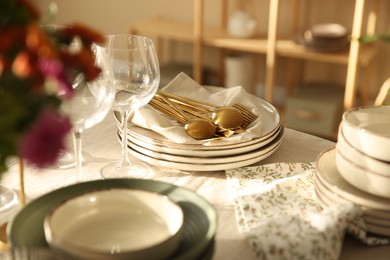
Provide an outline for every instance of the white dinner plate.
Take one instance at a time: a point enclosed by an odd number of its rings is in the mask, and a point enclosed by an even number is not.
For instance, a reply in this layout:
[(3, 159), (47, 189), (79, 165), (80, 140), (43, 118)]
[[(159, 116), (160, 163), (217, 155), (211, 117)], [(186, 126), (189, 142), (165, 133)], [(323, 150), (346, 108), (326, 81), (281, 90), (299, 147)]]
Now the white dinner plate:
[(360, 206), (362, 211), (365, 215), (381, 219), (385, 219), (390, 221), (390, 211), (380, 210), (373, 209), (353, 202), (344, 198), (343, 196), (332, 191), (327, 188), (318, 177), (317, 179), (316, 177), (315, 182), (316, 188), (320, 190), (326, 196), (334, 201), (340, 202), (344, 202), (353, 203)]
[[(181, 233), (183, 229), (184, 215), (182, 208), (166, 196), (155, 192), (146, 191), (141, 189), (111, 188), (92, 190), (66, 199), (51, 210), (46, 215), (43, 223), (45, 236), (49, 246), (61, 252), (68, 253), (76, 258), (84, 259), (99, 259), (103, 258), (122, 259), (143, 258), (166, 259), (176, 251), (181, 241)], [(113, 252), (113, 248), (119, 248), (119, 250)]]
[[(183, 144), (177, 143), (151, 130), (129, 124), (128, 129), (128, 134), (133, 137), (137, 138), (141, 141), (168, 147), (179, 148), (190, 150), (211, 150), (230, 149), (249, 145), (254, 143), (263, 141), (273, 135), (279, 127), (281, 123), (281, 119), (277, 109), (273, 105), (261, 98), (255, 98), (259, 101), (256, 104), (257, 113), (261, 115), (262, 119), (262, 135), (251, 140), (226, 142), (226, 140), (214, 140), (210, 142), (206, 142), (203, 144)], [(118, 112), (114, 112), (114, 116), (117, 122), (119, 130), (121, 123), (120, 116)], [(244, 132), (239, 135), (245, 135), (245, 132)]]
[[(79, 183), (54, 190), (40, 197), (35, 199), (23, 207), (7, 226), (7, 240), (11, 248), (27, 250), (30, 249), (47, 249), (48, 245), (44, 235), (43, 224), (46, 214), (55, 206), (69, 198), (92, 190), (116, 188), (139, 189), (147, 191), (154, 192), (167, 196), (182, 208), (184, 215), (184, 223), (181, 235), (181, 242), (177, 251), (172, 257), (172, 259), (183, 260), (192, 259), (211, 259), (214, 242), (215, 233), (217, 228), (217, 214), (213, 206), (206, 200), (193, 191), (167, 183), (153, 180), (135, 179), (124, 178), (126, 179), (111, 179), (91, 181)], [(58, 257), (52, 257), (44, 259), (58, 259)], [(20, 251), (24, 253), (28, 253), (28, 251)], [(202, 255), (207, 254), (205, 258)]]
[[(214, 140), (204, 145), (196, 144), (185, 144), (177, 143), (173, 142), (165, 137), (151, 130), (132, 125), (128, 127), (128, 136), (134, 139), (137, 139), (142, 142), (166, 147), (177, 150), (205, 151), (218, 151), (223, 150), (232, 151), (232, 149), (235, 149), (267, 141), (270, 138), (272, 138), (282, 125), (278, 124), (272, 131), (266, 135), (250, 140), (243, 141), (237, 142), (220, 142), (220, 140)], [(120, 129), (120, 125), (118, 125), (118, 129)]]
[[(345, 202), (350, 203), (352, 202), (348, 201), (341, 197), (331, 192), (323, 185), (319, 179), (315, 179), (314, 184), (315, 182), (315, 189), (318, 196), (321, 199), (329, 205), (333, 205), (335, 204)], [(379, 215), (379, 216), (371, 213), (370, 209), (365, 208), (361, 207), (363, 215), (364, 220), (370, 223), (390, 227), (390, 211), (388, 212), (380, 212), (385, 214)]]
[(386, 227), (381, 225), (372, 224), (368, 222), (365, 222), (365, 223), (367, 230), (373, 233), (385, 236), (390, 236), (390, 227)]
[(385, 211), (390, 211), (390, 199), (388, 199), (372, 195), (358, 189), (353, 186), (346, 181), (344, 179), (339, 173), (337, 169), (335, 159), (336, 153), (336, 149), (332, 148), (323, 152), (317, 157), (316, 162), (316, 169), (317, 167), (316, 175), (327, 188), (333, 192), (350, 201), (356, 204), (364, 206), (368, 208)]
[[(155, 166), (160, 167), (173, 169), (187, 171), (219, 171), (223, 170), (236, 168), (240, 167), (244, 167), (258, 162), (268, 157), (274, 153), (280, 145), (281, 141), (280, 139), (273, 147), (274, 148), (266, 153), (255, 151), (259, 153), (254, 155), (249, 153), (247, 158), (241, 161), (221, 163), (209, 164), (186, 163), (169, 161), (155, 158), (144, 154), (133, 149), (129, 146), (129, 151), (130, 155), (140, 160)], [(120, 138), (119, 135), (118, 133), (118, 138)]]
[(266, 145), (259, 148), (254, 149), (248, 152), (243, 153), (234, 155), (224, 156), (223, 155), (212, 157), (199, 157), (189, 156), (175, 155), (159, 152), (152, 149), (147, 149), (132, 142), (128, 142), (128, 146), (133, 150), (150, 157), (160, 160), (181, 163), (210, 165), (211, 164), (226, 164), (252, 159), (252, 158), (261, 156), (267, 153), (272, 150), (280, 144), (283, 134), (283, 127), (274, 140)]
[[(364, 230), (372, 233), (386, 236), (390, 236), (390, 227), (387, 222), (384, 226), (383, 224), (383, 220), (378, 218), (370, 217), (367, 218), (367, 216), (363, 214), (362, 217), (365, 226)], [(319, 202), (323, 207), (327, 207), (333, 205), (338, 202), (331, 199), (322, 193), (320, 189), (319, 190), (317, 185), (315, 188), (316, 193), (319, 198)]]
[(178, 147), (166, 146), (160, 144), (156, 144), (149, 142), (145, 142), (139, 138), (135, 137), (128, 133), (128, 141), (136, 145), (159, 153), (175, 155), (183, 156), (198, 157), (208, 158), (209, 157), (215, 157), (230, 156), (237, 155), (249, 152), (260, 148), (265, 146), (275, 140), (279, 134), (282, 130), (283, 126), (281, 124), (272, 135), (268, 138), (264, 140), (256, 140), (256, 142), (250, 142), (246, 145), (234, 148), (224, 149), (212, 149), (208, 150), (198, 149), (191, 149), (192, 145), (184, 146), (187, 148), (182, 147)]

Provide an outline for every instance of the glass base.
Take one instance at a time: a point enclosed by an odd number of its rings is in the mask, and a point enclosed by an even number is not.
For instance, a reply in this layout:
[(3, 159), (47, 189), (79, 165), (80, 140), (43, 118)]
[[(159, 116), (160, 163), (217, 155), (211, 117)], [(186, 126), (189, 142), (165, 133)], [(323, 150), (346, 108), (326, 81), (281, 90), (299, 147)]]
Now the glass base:
[(76, 164), (74, 156), (74, 153), (70, 151), (65, 151), (62, 151), (57, 162), (55, 166), (55, 168), (62, 169), (68, 169), (73, 168), (77, 165)]
[(0, 186), (0, 212), (3, 211), (10, 209), (12, 207), (17, 205), (18, 203), (18, 197), (16, 192), (12, 189), (8, 188), (4, 186)]
[(121, 165), (120, 161), (115, 162), (111, 163), (103, 167), (100, 173), (102, 178), (104, 179), (121, 178), (141, 178), (141, 179), (149, 177), (153, 173), (149, 165), (140, 161), (133, 161), (129, 164)]

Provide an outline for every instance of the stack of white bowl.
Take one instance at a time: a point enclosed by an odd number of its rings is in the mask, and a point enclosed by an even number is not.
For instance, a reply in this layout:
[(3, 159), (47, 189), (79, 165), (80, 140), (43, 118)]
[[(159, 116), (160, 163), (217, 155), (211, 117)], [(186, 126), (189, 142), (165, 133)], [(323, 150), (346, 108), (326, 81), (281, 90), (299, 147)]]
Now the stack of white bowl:
[(336, 147), (323, 152), (317, 157), (316, 166), (315, 190), (319, 201), (323, 206), (331, 206), (340, 203), (352, 203), (361, 207), (362, 213), (360, 220), (354, 222), (357, 227), (363, 231), (367, 231), (376, 235), (390, 237), (390, 107), (382, 106), (377, 107), (360, 107), (345, 111), (339, 129)]
[[(363, 210), (363, 220), (365, 221), (367, 231), (378, 234), (390, 236), (390, 211), (388, 207), (377, 207), (378, 202), (390, 205), (390, 107), (385, 106), (358, 107), (344, 112), (342, 120), (340, 124), (338, 135), (338, 139), (335, 151), (335, 162), (337, 170), (342, 177), (347, 183), (361, 191), (361, 193), (354, 193), (354, 199), (351, 201), (361, 206)], [(368, 203), (359, 203), (361, 199), (370, 200), (372, 204)]]
[(336, 147), (336, 164), (338, 170), (345, 180), (355, 187), (373, 195), (390, 198), (390, 107), (384, 106), (376, 107), (363, 107), (355, 108), (344, 113), (339, 129), (337, 146)]

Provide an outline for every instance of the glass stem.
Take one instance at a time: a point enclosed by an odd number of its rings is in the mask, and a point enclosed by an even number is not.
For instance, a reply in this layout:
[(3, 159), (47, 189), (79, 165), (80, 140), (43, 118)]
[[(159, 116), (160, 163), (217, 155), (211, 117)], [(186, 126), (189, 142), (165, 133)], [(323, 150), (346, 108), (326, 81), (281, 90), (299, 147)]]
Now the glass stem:
[(82, 180), (83, 175), (82, 172), (82, 141), (81, 137), (83, 130), (74, 130), (73, 132), (73, 136), (74, 148), (75, 158), (77, 174), (77, 182), (81, 182)]
[(127, 138), (127, 134), (128, 120), (130, 119), (131, 111), (122, 111), (120, 112), (121, 116), (121, 120), (122, 124), (121, 131), (122, 134), (121, 147), (122, 150), (121, 155), (120, 167), (124, 166), (128, 166), (130, 163), (128, 157), (127, 142), (128, 144)]

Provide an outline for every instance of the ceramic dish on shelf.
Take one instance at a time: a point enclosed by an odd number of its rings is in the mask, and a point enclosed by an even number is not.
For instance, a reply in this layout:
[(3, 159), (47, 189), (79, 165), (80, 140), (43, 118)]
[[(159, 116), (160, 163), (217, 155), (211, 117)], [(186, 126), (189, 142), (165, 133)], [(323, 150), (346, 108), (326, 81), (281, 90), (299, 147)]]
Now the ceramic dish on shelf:
[(310, 37), (311, 34), (308, 30), (301, 35), (298, 35), (293, 39), (295, 43), (309, 50), (321, 52), (341, 52), (345, 51), (349, 49), (350, 44), (347, 39), (345, 40), (338, 40), (334, 42), (333, 42), (315, 41), (311, 38)]
[(319, 154), (316, 160), (316, 178), (319, 178), (324, 185), (331, 191), (356, 204), (364, 206), (372, 209), (386, 211), (390, 211), (390, 199), (388, 199), (370, 194), (363, 191), (353, 186), (344, 179), (340, 174), (337, 169), (336, 164), (336, 150), (337, 149), (333, 148), (322, 152)]
[(296, 43), (317, 51), (325, 51), (332, 52), (346, 50), (349, 46), (348, 33), (347, 29), (343, 26), (339, 24), (331, 23), (325, 24), (316, 24), (295, 39)]
[[(137, 147), (133, 144), (128, 144), (130, 154), (138, 159), (155, 166), (187, 171), (217, 171), (247, 166), (265, 159), (274, 153), (280, 145), (283, 135), (283, 127), (281, 130), (273, 141), (265, 146), (249, 152), (237, 155), (205, 158), (201, 157), (200, 158), (183, 156), (183, 157), (176, 156), (159, 153), (146, 149), (142, 149), (141, 147)], [(120, 141), (121, 137), (118, 132), (118, 138)], [(170, 159), (176, 159), (174, 160), (168, 160)]]
[(359, 107), (348, 110), (343, 113), (341, 126), (345, 137), (351, 145), (365, 154), (374, 158), (388, 162), (390, 162), (390, 131), (389, 133), (390, 125), (390, 106), (368, 106), (366, 107)]
[(108, 179), (79, 183), (52, 191), (28, 203), (13, 219), (7, 226), (7, 238), (11, 248), (23, 247), (27, 249), (40, 247), (47, 248), (48, 246), (44, 233), (43, 226), (44, 218), (53, 207), (72, 197), (94, 190), (115, 188), (144, 190), (161, 194), (166, 196), (181, 207), (184, 214), (184, 223), (179, 246), (171, 258), (178, 259), (198, 259), (204, 255), (210, 255), (210, 249), (212, 254), (214, 238), (217, 226), (217, 215), (215, 209), (204, 199), (194, 192), (168, 183), (156, 181), (139, 179)]
[(312, 35), (312, 39), (313, 38), (317, 40), (325, 40), (323, 41), (329, 40), (333, 40), (344, 39), (348, 36), (348, 32), (347, 28), (339, 24), (335, 23), (326, 23), (322, 24), (315, 24), (311, 26), (310, 31)]
[(154, 192), (132, 189), (109, 188), (111, 189), (93, 190), (70, 198), (53, 208), (46, 216), (44, 220), (44, 229), (45, 237), (49, 245), (60, 254), (82, 259), (167, 259), (175, 252), (180, 242), (180, 233), (184, 219), (183, 212), (180, 207), (166, 196)]

